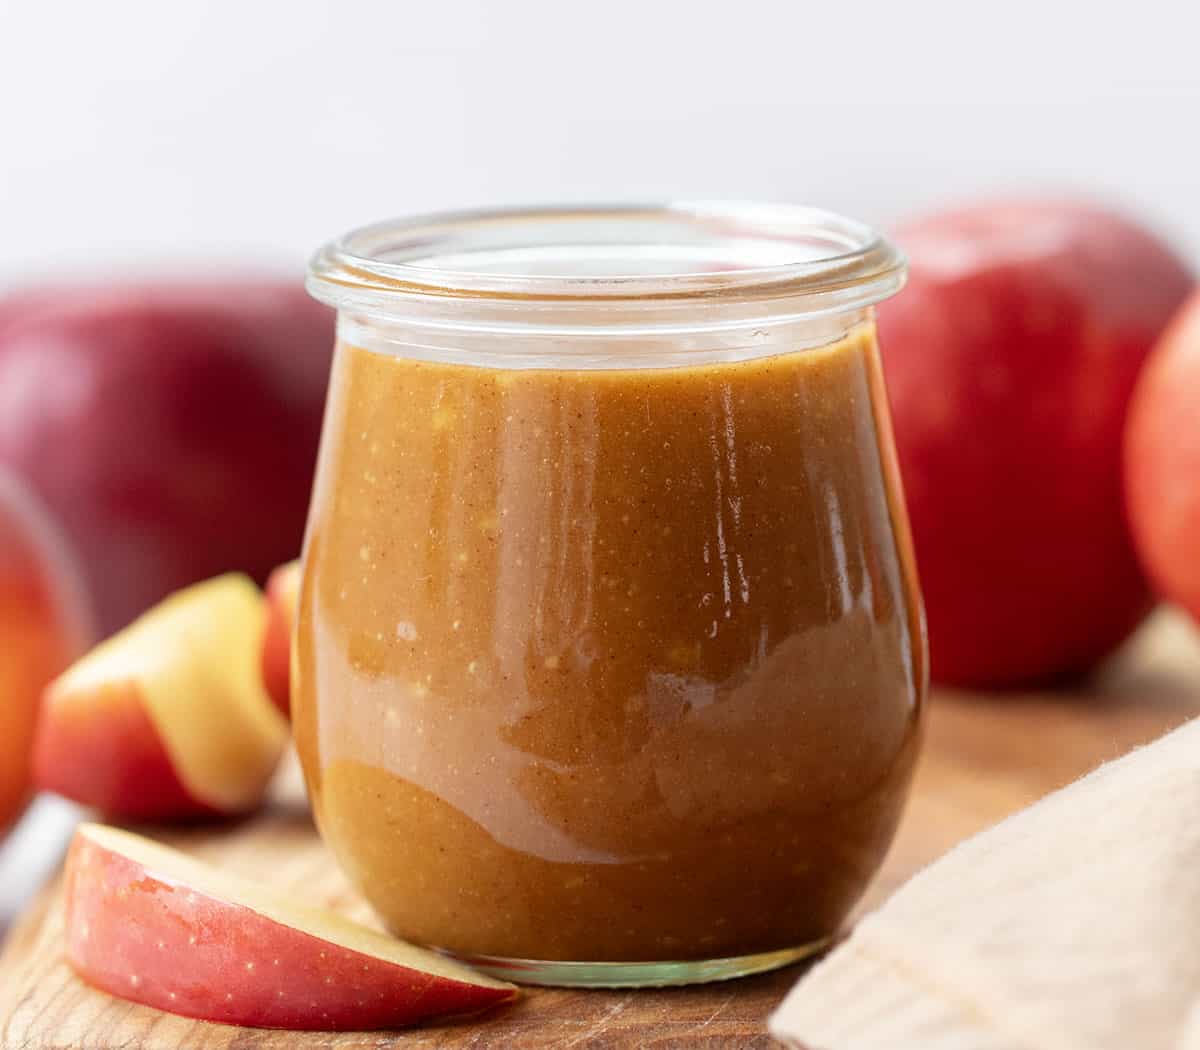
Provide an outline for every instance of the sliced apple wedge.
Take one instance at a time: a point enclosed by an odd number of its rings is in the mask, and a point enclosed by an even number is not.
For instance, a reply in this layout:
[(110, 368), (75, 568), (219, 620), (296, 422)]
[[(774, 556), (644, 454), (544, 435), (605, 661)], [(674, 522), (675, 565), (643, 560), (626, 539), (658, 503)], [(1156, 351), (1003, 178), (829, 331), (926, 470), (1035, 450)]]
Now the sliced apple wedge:
[(306, 907), (268, 887), (235, 877), (146, 838), (102, 825), (84, 824), (77, 830), (66, 861), (66, 953), (69, 964), (86, 982), (119, 997), (190, 1017), (248, 1026), (316, 1030), (361, 1030), (398, 1027), (440, 1016), (475, 1013), (515, 998), (517, 989), (434, 954), (356, 924), (332, 912)]
[(261, 661), (264, 685), (275, 704), (286, 715), (290, 713), (290, 665), (291, 639), (300, 584), (300, 562), (296, 560), (278, 567), (271, 573), (266, 585), (267, 620), (263, 640)]
[(288, 724), (267, 696), (261, 678), (260, 655), (266, 615), (263, 597), (249, 578), (229, 574), (178, 592), (79, 660), (46, 688), (33, 754), (36, 784), (111, 814), (140, 819), (163, 819), (249, 811), (261, 801), (288, 739)]

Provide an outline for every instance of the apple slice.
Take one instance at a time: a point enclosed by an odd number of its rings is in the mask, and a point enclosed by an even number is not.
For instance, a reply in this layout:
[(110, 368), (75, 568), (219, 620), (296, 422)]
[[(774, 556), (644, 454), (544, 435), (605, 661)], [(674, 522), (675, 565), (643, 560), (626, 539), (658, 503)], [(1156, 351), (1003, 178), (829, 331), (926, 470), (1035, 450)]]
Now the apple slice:
[(265, 693), (259, 662), (265, 615), (263, 598), (249, 578), (229, 574), (179, 592), (97, 647), (50, 684), (45, 694), (35, 742), (34, 766), (37, 785), (103, 811), (139, 819), (165, 819), (249, 811), (261, 801), (288, 739), (288, 725)]
[(366, 928), (328, 911), (306, 907), (265, 886), (233, 876), (141, 836), (100, 825), (86, 823), (77, 830), (66, 861), (66, 960), (85, 981), (111, 994), (189, 1017), (248, 1026), (335, 1031), (399, 1027), (440, 1016), (478, 1012), (514, 999), (518, 989), (435, 954)]
[(300, 562), (296, 560), (282, 565), (273, 570), (266, 584), (267, 620), (262, 649), (262, 675), (267, 692), (280, 710), (286, 715), (290, 713), (290, 667), (291, 635), (294, 623), (300, 582)]

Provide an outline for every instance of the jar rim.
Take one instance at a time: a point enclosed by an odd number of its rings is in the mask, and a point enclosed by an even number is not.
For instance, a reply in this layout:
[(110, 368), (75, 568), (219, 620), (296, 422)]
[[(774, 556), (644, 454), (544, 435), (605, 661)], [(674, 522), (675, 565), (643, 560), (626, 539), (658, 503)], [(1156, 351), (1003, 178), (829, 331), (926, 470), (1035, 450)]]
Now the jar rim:
[(790, 316), (860, 309), (893, 294), (904, 283), (905, 259), (892, 243), (866, 225), (825, 210), (800, 205), (705, 201), (671, 201), (659, 203), (513, 208), (435, 213), (360, 227), (326, 244), (311, 260), (308, 287), (316, 297), (338, 308), (405, 317), (411, 308), (450, 299), (486, 312), (488, 306), (558, 307), (620, 305), (622, 314), (683, 300), (694, 308), (766, 300), (788, 300)]

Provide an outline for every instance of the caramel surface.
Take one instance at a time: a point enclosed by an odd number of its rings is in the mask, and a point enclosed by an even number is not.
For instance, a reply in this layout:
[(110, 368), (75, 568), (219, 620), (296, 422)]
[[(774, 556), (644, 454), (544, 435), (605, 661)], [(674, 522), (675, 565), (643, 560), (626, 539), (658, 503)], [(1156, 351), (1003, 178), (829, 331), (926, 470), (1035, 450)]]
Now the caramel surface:
[(798, 946), (832, 933), (880, 863), (898, 819), (915, 756), (926, 659), (915, 576), (894, 466), (873, 328), (863, 324), (834, 345), (735, 363), (638, 370), (507, 370), (414, 360), (342, 344), (337, 352), (306, 548), (293, 701), (297, 739), (320, 828), (347, 871), (398, 936), (467, 953), (581, 961), (715, 958)]

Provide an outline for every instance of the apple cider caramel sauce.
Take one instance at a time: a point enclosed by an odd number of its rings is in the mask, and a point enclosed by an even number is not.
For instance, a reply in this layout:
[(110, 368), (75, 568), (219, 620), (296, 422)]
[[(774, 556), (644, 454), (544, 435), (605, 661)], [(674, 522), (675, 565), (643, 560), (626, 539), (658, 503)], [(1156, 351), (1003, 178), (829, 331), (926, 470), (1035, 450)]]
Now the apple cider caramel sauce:
[(924, 627), (870, 307), (902, 284), (904, 264), (889, 244), (859, 225), (810, 208), (672, 204), (668, 207), (462, 214), (370, 227), (336, 242), (316, 257), (309, 287), (339, 309), (339, 335), (308, 529), (298, 622), (293, 703), (297, 739), (319, 828), (345, 870), (393, 932), (521, 982), (600, 985), (684, 983), (779, 966), (821, 947), (837, 929), (883, 860), (903, 807), (916, 754), (926, 678)]

